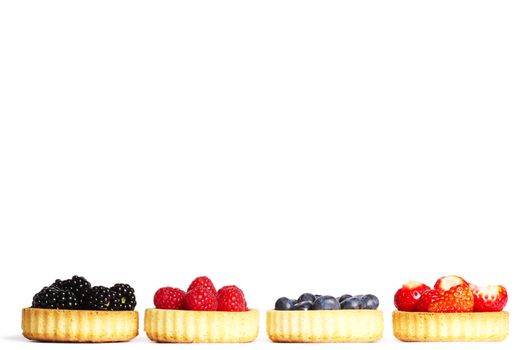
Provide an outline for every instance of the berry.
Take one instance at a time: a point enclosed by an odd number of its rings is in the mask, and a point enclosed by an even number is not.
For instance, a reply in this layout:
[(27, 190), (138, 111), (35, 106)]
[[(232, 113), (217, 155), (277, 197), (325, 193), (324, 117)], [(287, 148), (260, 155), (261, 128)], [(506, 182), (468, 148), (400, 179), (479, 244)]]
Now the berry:
[(470, 288), (473, 294), (474, 298), (474, 311), (479, 312), (495, 312), (502, 311), (507, 303), (508, 297), (505, 287), (498, 285), (492, 285), (484, 287), (478, 287), (474, 285), (470, 285)]
[(340, 305), (337, 299), (332, 296), (319, 296), (314, 302), (311, 308), (313, 310), (335, 310), (340, 309)]
[(467, 284), (460, 284), (450, 288), (449, 290), (445, 291), (438, 291), (440, 294), (438, 298), (430, 302), (428, 309), (429, 312), (472, 312), (474, 308), (474, 297), (472, 292)]
[(295, 310), (301, 310), (306, 311), (310, 309), (313, 305), (312, 301), (306, 300), (304, 301), (302, 301), (295, 304), (294, 305), (292, 309)]
[(449, 275), (451, 276), (446, 276), (439, 278), (436, 282), (434, 286), (434, 289), (442, 291), (447, 291), (451, 288), (458, 285), (463, 284), (468, 284), (463, 278), (455, 275)]
[(197, 286), (190, 289), (186, 294), (184, 300), (184, 305), (188, 310), (199, 311), (216, 311), (218, 306), (218, 301), (216, 295), (207, 288), (203, 286)]
[(86, 304), (86, 308), (90, 310), (112, 310), (114, 301), (116, 298), (116, 293), (108, 288), (103, 286), (96, 286), (91, 289), (87, 297)]
[(340, 303), (344, 301), (344, 300), (352, 297), (353, 296), (348, 294), (345, 294), (341, 295), (338, 299), (338, 300)]
[(282, 297), (278, 299), (277, 300), (275, 304), (275, 310), (292, 310), (294, 306), (295, 302), (286, 297)]
[(217, 297), (217, 291), (211, 280), (207, 277), (205, 276), (201, 276), (194, 279), (188, 288), (187, 291), (188, 292), (195, 288), (202, 287), (204, 288)]
[(109, 289), (115, 293), (115, 297), (112, 301), (112, 310), (134, 310), (136, 304), (136, 300), (134, 290), (130, 285), (118, 283)]
[(428, 312), (428, 308), (430, 304), (436, 301), (440, 298), (442, 292), (434, 289), (429, 289), (422, 294), (416, 306), (416, 310), (414, 311), (423, 312)]
[(349, 310), (356, 309), (363, 309), (364, 307), (363, 300), (361, 297), (355, 296), (354, 297), (346, 298), (341, 304), (341, 309), (351, 309)]
[(309, 301), (313, 303), (314, 302), (316, 298), (313, 294), (309, 293), (303, 293), (297, 300), (297, 302)]
[(425, 291), (430, 290), (430, 287), (422, 283), (412, 280), (402, 286), (396, 293), (394, 297), (394, 303), (397, 309), (401, 311), (415, 311), (418, 301), (421, 296)]
[(50, 287), (45, 287), (33, 297), (32, 307), (36, 308), (57, 309), (78, 309), (78, 301), (76, 297), (72, 291), (59, 289), (56, 287), (52, 286)]
[(227, 311), (236, 312), (247, 311), (247, 306), (245, 298), (243, 293), (241, 289), (235, 286), (229, 286), (225, 288), (221, 288), (218, 298), (218, 302), (217, 311)]
[(75, 295), (79, 304), (79, 307), (84, 307), (85, 301), (89, 292), (91, 288), (91, 283), (82, 277), (75, 275), (71, 279), (63, 280), (57, 279), (50, 287), (55, 287), (61, 290), (65, 290), (70, 291)]
[(186, 294), (187, 293), (178, 288), (164, 287), (157, 290), (154, 296), (154, 304), (156, 308), (163, 309), (177, 309), (179, 310), (184, 309), (184, 299)]
[(361, 299), (362, 304), (364, 309), (377, 309), (379, 305), (379, 300), (375, 295), (369, 294), (365, 294)]

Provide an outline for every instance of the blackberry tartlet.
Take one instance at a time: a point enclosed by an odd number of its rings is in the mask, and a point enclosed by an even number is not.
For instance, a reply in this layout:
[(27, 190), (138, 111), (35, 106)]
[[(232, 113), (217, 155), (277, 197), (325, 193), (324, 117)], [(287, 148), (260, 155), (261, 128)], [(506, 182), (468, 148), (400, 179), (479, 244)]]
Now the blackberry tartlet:
[(22, 326), (23, 334), (27, 339), (40, 341), (59, 342), (118, 342), (127, 341), (138, 335), (138, 314), (134, 309), (136, 302), (133, 288), (126, 284), (116, 284), (110, 288), (99, 286), (91, 287), (90, 283), (84, 277), (74, 276), (67, 280), (57, 280), (49, 286), (43, 288), (33, 296), (32, 307), (22, 309)]

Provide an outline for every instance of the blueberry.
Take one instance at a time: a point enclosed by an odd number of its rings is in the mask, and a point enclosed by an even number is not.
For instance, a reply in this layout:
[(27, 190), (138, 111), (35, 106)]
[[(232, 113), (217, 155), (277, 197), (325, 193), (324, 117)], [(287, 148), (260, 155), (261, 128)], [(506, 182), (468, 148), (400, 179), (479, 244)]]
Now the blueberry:
[(316, 299), (324, 295), (316, 294), (314, 295)]
[(303, 293), (297, 300), (297, 302), (309, 301), (313, 303), (314, 302), (316, 298), (313, 294), (309, 293)]
[(311, 310), (335, 310), (340, 309), (340, 305), (337, 299), (331, 296), (319, 296), (315, 301), (312, 306)]
[(308, 310), (312, 307), (313, 303), (311, 301), (307, 300), (305, 301), (300, 302), (296, 303), (293, 307), (293, 310), (304, 310), (304, 311)]
[(341, 309), (362, 309), (364, 305), (363, 302), (362, 298), (353, 296), (355, 297), (348, 298), (344, 300), (341, 304)]
[(278, 299), (275, 304), (275, 310), (290, 310), (293, 308), (294, 304), (295, 303), (291, 300), (285, 297), (282, 297)]
[(348, 294), (344, 294), (342, 295), (338, 298), (338, 299), (340, 303), (344, 301), (344, 300), (349, 298), (353, 296)]
[(364, 295), (361, 299), (363, 306), (364, 309), (377, 309), (379, 305), (379, 301), (377, 297), (376, 296), (371, 294), (366, 294), (368, 295)]

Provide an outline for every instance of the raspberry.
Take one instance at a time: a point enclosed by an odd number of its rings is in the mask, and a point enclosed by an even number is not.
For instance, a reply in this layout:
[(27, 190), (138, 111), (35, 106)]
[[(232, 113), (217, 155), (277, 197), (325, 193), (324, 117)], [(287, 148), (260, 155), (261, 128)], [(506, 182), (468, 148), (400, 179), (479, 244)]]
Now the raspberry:
[(156, 308), (163, 309), (183, 309), (184, 304), (184, 300), (186, 293), (178, 288), (166, 287), (158, 289), (154, 296), (154, 303)]
[(245, 298), (243, 293), (241, 289), (235, 286), (227, 286), (219, 289), (218, 304), (218, 311), (227, 311), (234, 312), (247, 311), (247, 306)]
[(211, 292), (210, 290), (203, 286), (194, 287), (187, 292), (184, 300), (185, 306), (188, 310), (199, 311), (216, 311), (218, 303), (216, 295)]
[(199, 287), (203, 287), (214, 295), (217, 296), (217, 291), (211, 280), (207, 277), (205, 276), (202, 276), (195, 278), (189, 286), (187, 291), (189, 292), (193, 289)]

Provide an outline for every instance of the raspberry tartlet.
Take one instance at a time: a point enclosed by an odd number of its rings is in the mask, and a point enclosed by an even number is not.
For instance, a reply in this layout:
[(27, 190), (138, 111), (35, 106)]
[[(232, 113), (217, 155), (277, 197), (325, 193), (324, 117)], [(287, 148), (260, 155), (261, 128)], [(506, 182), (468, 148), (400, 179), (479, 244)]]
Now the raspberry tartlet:
[(467, 282), (459, 276), (446, 276), (437, 280), (433, 289), (423, 283), (411, 281), (401, 287), (396, 293), (394, 299), (395, 306), (399, 310), (393, 312), (393, 326), (394, 336), (402, 341), (415, 342), (468, 341), (502, 341), (508, 336), (509, 328), (509, 312), (503, 311), (508, 299), (506, 288), (500, 285), (496, 286), (478, 287)]
[(110, 288), (99, 286), (91, 287), (90, 283), (84, 277), (75, 276), (67, 280), (57, 280), (34, 295), (31, 307), (22, 309), (22, 325), (23, 335), (31, 340), (54, 342), (120, 342), (130, 340), (138, 335), (138, 313), (134, 310), (136, 302), (133, 288), (126, 284), (116, 284)]
[(258, 334), (259, 322), (259, 310), (248, 308), (243, 291), (235, 285), (225, 286), (217, 291), (209, 278), (204, 275), (193, 280), (186, 292), (178, 288), (166, 287), (161, 288), (155, 293), (154, 302), (156, 309), (146, 309), (144, 326), (147, 336), (152, 340), (158, 342), (197, 343), (241, 343), (254, 341)]
[(309, 293), (304, 293), (297, 299), (290, 299), (286, 297), (281, 297), (276, 301), (274, 310), (269, 310), (266, 315), (267, 325), (267, 334), (272, 341), (277, 342), (317, 343), (328, 342), (373, 342), (381, 339), (383, 332), (383, 314), (381, 310), (377, 310), (379, 303), (378, 298), (371, 294), (353, 296), (346, 294), (337, 298), (327, 295), (316, 295)]

